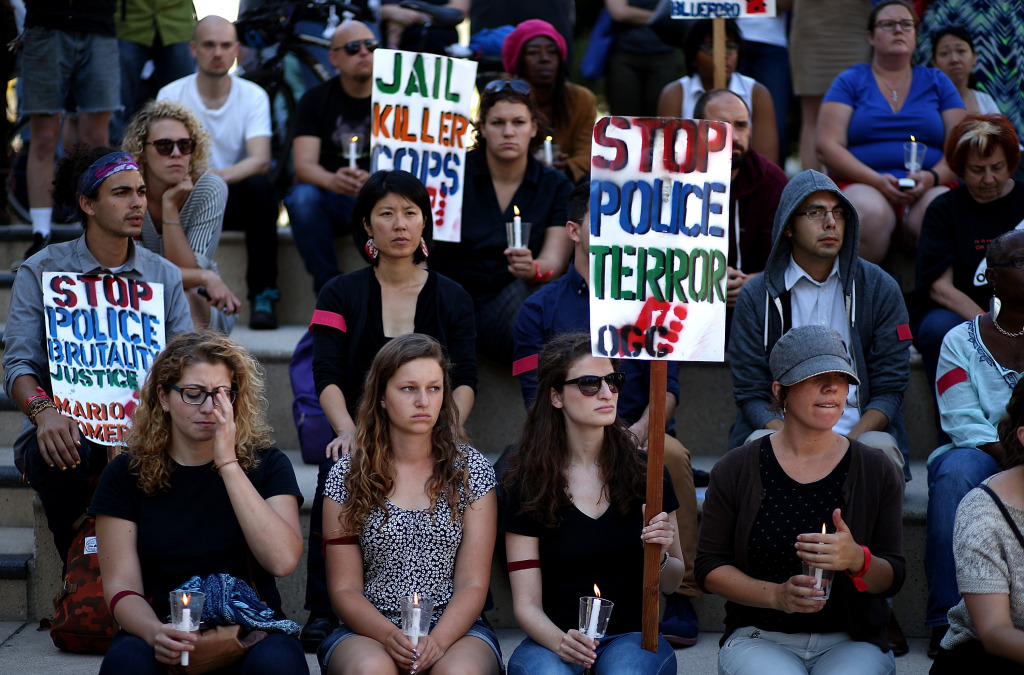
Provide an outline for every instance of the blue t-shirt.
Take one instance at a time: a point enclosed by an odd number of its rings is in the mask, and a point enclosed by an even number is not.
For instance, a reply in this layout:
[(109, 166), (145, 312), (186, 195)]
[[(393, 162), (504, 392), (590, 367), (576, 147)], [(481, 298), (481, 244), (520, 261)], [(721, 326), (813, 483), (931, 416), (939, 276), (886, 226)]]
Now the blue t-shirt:
[(851, 106), (853, 110), (847, 133), (847, 148), (858, 160), (878, 172), (892, 174), (898, 178), (905, 176), (903, 144), (912, 136), (927, 147), (923, 168), (930, 168), (942, 158), (945, 135), (942, 114), (946, 110), (965, 107), (955, 87), (945, 74), (934, 68), (915, 66), (908, 96), (899, 112), (893, 112), (889, 102), (879, 89), (869, 64), (857, 63), (836, 77), (825, 96), (824, 101), (834, 101)]

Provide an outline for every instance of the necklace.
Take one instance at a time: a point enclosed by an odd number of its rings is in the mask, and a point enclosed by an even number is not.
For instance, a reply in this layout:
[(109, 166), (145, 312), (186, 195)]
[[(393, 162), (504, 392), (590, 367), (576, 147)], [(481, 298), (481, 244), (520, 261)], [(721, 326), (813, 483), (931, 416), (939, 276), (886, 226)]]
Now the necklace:
[(995, 327), (1000, 333), (1009, 338), (1016, 338), (1024, 336), (1024, 330), (1014, 333), (1009, 332), (1002, 328), (998, 323), (994, 315), (992, 320)]
[(899, 102), (898, 89), (905, 85), (908, 80), (911, 76), (913, 71), (912, 68), (904, 78), (896, 87), (892, 87), (892, 85), (883, 78), (879, 72), (872, 69), (879, 82), (891, 91), (891, 100), (894, 105)]

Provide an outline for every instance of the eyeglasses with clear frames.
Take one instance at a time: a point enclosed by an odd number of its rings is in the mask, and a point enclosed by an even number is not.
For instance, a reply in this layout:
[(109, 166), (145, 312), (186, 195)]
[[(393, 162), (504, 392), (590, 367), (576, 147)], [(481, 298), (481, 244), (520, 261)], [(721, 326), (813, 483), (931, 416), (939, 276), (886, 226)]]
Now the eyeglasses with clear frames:
[(816, 221), (823, 220), (826, 216), (827, 213), (831, 213), (836, 221), (844, 221), (846, 218), (846, 213), (844, 207), (837, 207), (831, 210), (821, 209), (815, 209), (799, 212), (794, 212), (794, 215), (802, 215), (811, 221)]
[(237, 391), (221, 387), (214, 391), (208, 391), (196, 386), (181, 387), (173, 384), (169, 387), (178, 392), (181, 397), (183, 402), (190, 405), (201, 406), (208, 398), (213, 397), (214, 405), (219, 407), (216, 396), (217, 392), (224, 392), (229, 399), (229, 403), (233, 404), (237, 397)]
[(897, 25), (903, 32), (909, 32), (914, 30), (916, 26), (915, 22), (911, 20), (902, 20), (900, 21), (890, 20), (876, 22), (875, 27), (880, 28), (887, 32), (894, 32)]

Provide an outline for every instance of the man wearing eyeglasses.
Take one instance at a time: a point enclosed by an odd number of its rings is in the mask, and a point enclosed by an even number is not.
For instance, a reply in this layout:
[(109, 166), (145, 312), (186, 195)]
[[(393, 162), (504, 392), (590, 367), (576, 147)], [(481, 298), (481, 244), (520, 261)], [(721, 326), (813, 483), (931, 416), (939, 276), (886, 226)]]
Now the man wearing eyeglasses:
[[(338, 77), (311, 88), (303, 96), (296, 110), (293, 156), (297, 184), (285, 199), (296, 245), (313, 280), (314, 290), (317, 294), (326, 282), (339, 273), (334, 235), (349, 232), (355, 197), (368, 177), (369, 161), (373, 52), (379, 44), (372, 31), (362, 22), (348, 21), (339, 26), (332, 37), (329, 59), (338, 71)], [(357, 160), (355, 169), (349, 166), (350, 144), (355, 144)]]
[(281, 296), (277, 286), (277, 232), (278, 204), (268, 174), (271, 163), (270, 103), (267, 93), (257, 84), (229, 74), (238, 55), (239, 45), (234, 25), (220, 16), (209, 16), (196, 23), (190, 48), (197, 65), (197, 72), (175, 81), (160, 89), (156, 99), (177, 101), (191, 108), (211, 136), (210, 167), (230, 186), (223, 222), (224, 229), (243, 230), (246, 238), (248, 299), (253, 303), (249, 326), (254, 329), (277, 329), (277, 320), (274, 304)]
[(773, 244), (764, 272), (741, 289), (734, 313), (728, 352), (738, 413), (730, 439), (730, 448), (782, 428), (785, 416), (767, 409), (773, 401), (769, 356), (776, 341), (791, 327), (813, 324), (829, 326), (843, 336), (861, 385), (851, 385), (844, 412), (833, 431), (882, 450), (903, 470), (906, 481), (911, 479), (906, 460), (909, 444), (902, 413), (902, 401), (909, 377), (909, 349), (911, 337), (907, 312), (899, 286), (884, 270), (856, 256), (860, 223), (855, 209), (830, 178), (813, 170), (806, 170), (794, 177), (782, 192), (773, 227)]

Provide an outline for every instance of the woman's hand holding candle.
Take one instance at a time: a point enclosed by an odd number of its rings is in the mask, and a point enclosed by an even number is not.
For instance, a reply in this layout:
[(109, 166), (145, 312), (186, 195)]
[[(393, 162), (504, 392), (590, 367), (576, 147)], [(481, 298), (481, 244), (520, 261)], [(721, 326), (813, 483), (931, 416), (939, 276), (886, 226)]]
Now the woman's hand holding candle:
[(537, 267), (531, 251), (527, 248), (508, 248), (503, 252), (509, 264), (507, 269), (515, 277), (528, 281), (532, 281), (537, 275)]
[(588, 667), (592, 666), (596, 658), (595, 648), (598, 644), (598, 640), (594, 640), (574, 629), (571, 629), (563, 635), (558, 651), (559, 656), (563, 662)]
[(841, 510), (837, 508), (833, 513), (833, 521), (836, 531), (832, 534), (811, 533), (798, 535), (798, 540), (795, 545), (798, 557), (818, 568), (840, 571), (848, 570), (854, 575), (862, 569), (864, 562), (864, 553), (862, 548), (853, 538), (848, 527), (841, 517)]
[(177, 665), (181, 663), (182, 655), (193, 649), (199, 634), (180, 630), (170, 623), (158, 625), (151, 638), (146, 640), (153, 648), (156, 660), (167, 665)]

